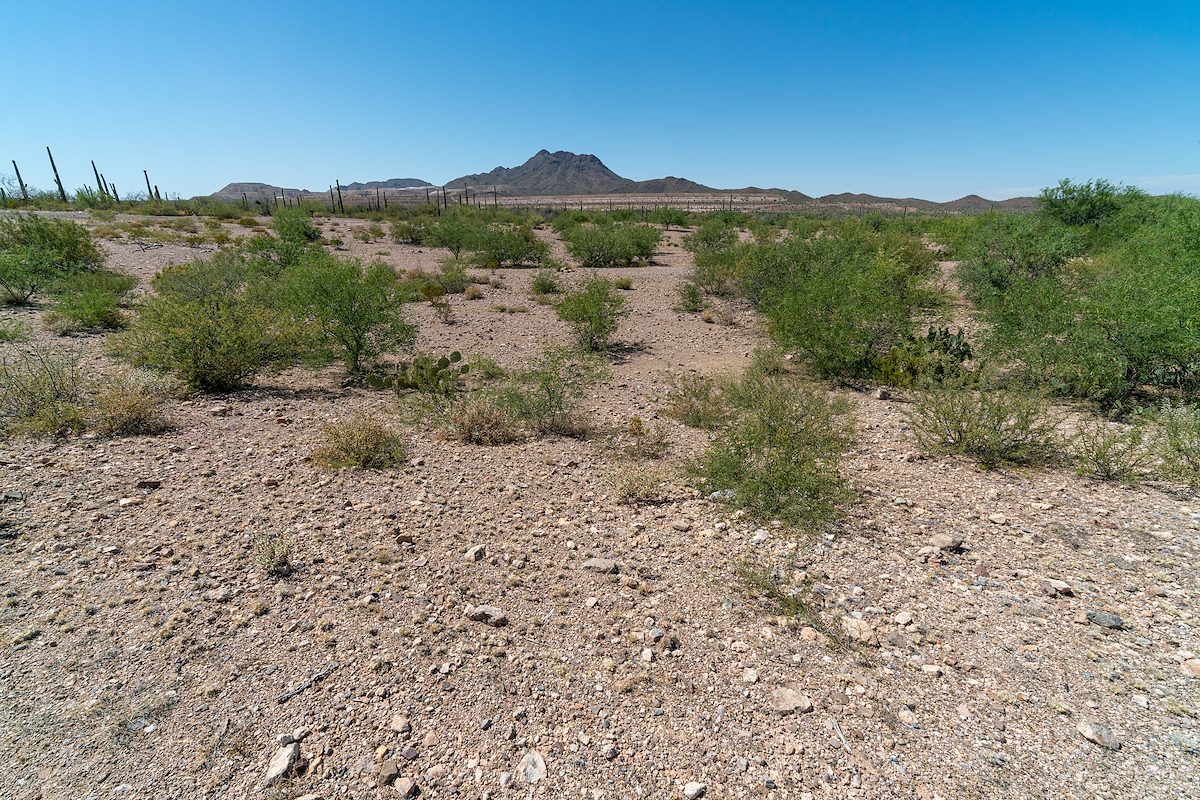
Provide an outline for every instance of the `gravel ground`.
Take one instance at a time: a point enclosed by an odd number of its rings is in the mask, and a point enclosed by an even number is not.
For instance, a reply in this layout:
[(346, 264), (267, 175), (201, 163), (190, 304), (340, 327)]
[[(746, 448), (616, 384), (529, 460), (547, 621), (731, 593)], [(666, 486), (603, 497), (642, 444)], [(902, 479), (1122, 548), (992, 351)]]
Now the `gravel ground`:
[[(608, 478), (625, 460), (609, 439), (547, 439), (489, 449), (445, 441), (419, 425), (406, 428), (411, 460), (406, 468), (376, 472), (326, 471), (308, 461), (321, 423), (361, 410), (394, 415), (394, 395), (342, 386), (338, 372), (293, 370), (238, 394), (173, 401), (174, 430), (154, 437), (9, 440), (0, 451), (0, 589), (0, 795), (18, 798), (388, 798), (419, 791), (422, 797), (1179, 798), (1200, 796), (1200, 672), (1195, 568), (1200, 502), (1167, 486), (1131, 488), (1093, 482), (1064, 471), (983, 472), (964, 460), (918, 455), (900, 402), (849, 393), (860, 434), (845, 468), (860, 498), (830, 535), (790, 535), (711, 503), (676, 479), (662, 505), (630, 507), (615, 500)], [(585, 403), (601, 428), (620, 429), (634, 413), (654, 422), (672, 373), (740, 370), (763, 337), (752, 311), (731, 305), (736, 325), (718, 326), (670, 310), (691, 263), (672, 231), (652, 267), (612, 271), (635, 281), (610, 378)], [(423, 349), (485, 356), (516, 367), (568, 334), (551, 309), (528, 301), (531, 271), (503, 270), (482, 300), (452, 299), (456, 324), (442, 324), (427, 307), (413, 307)], [(818, 621), (782, 616), (741, 592), (740, 562), (780, 564), (813, 587), (809, 605)], [(196, 257), (194, 248), (111, 242), (110, 265), (147, 279), (168, 263)], [(275, 580), (255, 566), (253, 534), (283, 533), (292, 541), (295, 572)], [(430, 270), (445, 253), (344, 237), (355, 255)], [(660, 468), (676, 471), (706, 436), (663, 419), (671, 447)], [(79, 350), (89, 370), (111, 368), (98, 336), (53, 341)], [(528, 306), (527, 313), (497, 314), (495, 304)], [(37, 310), (2, 311), (37, 325)]]

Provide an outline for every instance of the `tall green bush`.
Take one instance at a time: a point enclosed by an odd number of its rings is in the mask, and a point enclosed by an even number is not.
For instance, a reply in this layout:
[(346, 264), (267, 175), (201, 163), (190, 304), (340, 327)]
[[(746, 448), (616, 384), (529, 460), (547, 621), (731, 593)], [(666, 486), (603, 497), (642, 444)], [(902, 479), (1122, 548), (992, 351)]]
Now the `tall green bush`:
[(416, 329), (404, 320), (403, 305), (408, 297), (392, 268), (382, 263), (365, 266), (357, 261), (340, 260), (324, 254), (319, 254), (288, 270), (282, 277), (281, 293), (284, 307), (309, 329), (308, 343), (310, 351), (324, 358), (340, 357), (351, 374), (358, 375), (382, 354), (398, 348), (407, 349), (415, 343)]
[(34, 294), (55, 282), (77, 273), (101, 268), (104, 260), (103, 254), (92, 238), (87, 229), (75, 222), (32, 214), (19, 214), (0, 218), (0, 301), (16, 304), (27, 304)]
[(134, 365), (172, 373), (191, 388), (206, 391), (231, 391), (239, 388), (262, 371), (281, 368), (294, 362), (301, 348), (299, 333), (291, 319), (269, 304), (270, 288), (254, 278), (240, 253), (220, 253), (211, 258), (164, 269), (153, 281), (154, 293), (142, 305), (131, 326), (113, 341), (116, 352)]
[(581, 283), (578, 288), (565, 294), (556, 306), (558, 317), (573, 326), (580, 348), (591, 351), (603, 351), (609, 348), (620, 319), (628, 314), (625, 303), (612, 282), (593, 274)]

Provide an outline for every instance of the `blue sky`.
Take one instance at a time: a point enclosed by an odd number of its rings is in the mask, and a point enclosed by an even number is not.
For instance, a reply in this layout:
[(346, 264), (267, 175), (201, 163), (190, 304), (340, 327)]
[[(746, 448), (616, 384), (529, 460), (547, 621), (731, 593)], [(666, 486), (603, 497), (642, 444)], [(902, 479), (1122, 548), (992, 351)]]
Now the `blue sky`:
[(718, 187), (777, 186), (816, 194), (849, 191), (945, 200), (973, 192), (996, 198), (1031, 192), (1062, 178), (1103, 177), (1161, 191), (1200, 193), (1200, 2), (784, 2), (425, 3), (391, 2), (19, 2), (7, 0), (0, 15), (5, 31), (0, 174), (15, 157), (28, 184), (53, 186), (44, 147), (50, 145), (69, 189), (91, 181), (90, 158), (126, 192), (140, 186), (143, 167), (163, 191), (186, 196), (214, 191), (230, 181), (259, 181), (318, 190), (333, 182), (413, 176), (439, 183), (467, 173), (518, 164), (541, 148), (594, 153), (618, 173), (637, 180), (675, 174)]

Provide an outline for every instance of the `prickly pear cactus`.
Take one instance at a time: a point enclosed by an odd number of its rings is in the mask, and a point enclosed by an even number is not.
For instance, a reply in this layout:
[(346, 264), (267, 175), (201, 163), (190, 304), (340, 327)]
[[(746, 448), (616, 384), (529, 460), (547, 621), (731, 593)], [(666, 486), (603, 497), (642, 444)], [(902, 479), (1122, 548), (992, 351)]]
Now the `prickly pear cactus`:
[(461, 379), (470, 372), (469, 365), (462, 363), (461, 352), (455, 351), (448, 355), (437, 358), (424, 354), (418, 355), (410, 362), (401, 362), (393, 372), (372, 374), (367, 376), (366, 383), (374, 388), (388, 388), (398, 391), (414, 391), (432, 395), (451, 396), (461, 389)]

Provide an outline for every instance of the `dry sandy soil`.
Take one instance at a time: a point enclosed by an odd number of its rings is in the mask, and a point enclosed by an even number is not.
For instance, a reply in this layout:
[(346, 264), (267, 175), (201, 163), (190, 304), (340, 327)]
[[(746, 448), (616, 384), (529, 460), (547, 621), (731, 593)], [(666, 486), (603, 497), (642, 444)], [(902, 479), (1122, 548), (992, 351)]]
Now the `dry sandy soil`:
[[(538, 440), (490, 449), (445, 441), (421, 426), (406, 426), (411, 462), (404, 470), (324, 471), (308, 461), (322, 423), (362, 410), (395, 416), (395, 395), (342, 386), (339, 373), (295, 370), (233, 395), (173, 401), (174, 431), (152, 437), (9, 440), (0, 451), (0, 593), (0, 796), (18, 798), (389, 798), (414, 783), (422, 797), (667, 798), (1179, 798), (1200, 796), (1200, 637), (1196, 564), (1200, 503), (1167, 487), (1129, 488), (1093, 482), (1066, 471), (985, 472), (963, 459), (919, 456), (905, 421), (905, 403), (852, 394), (859, 442), (844, 467), (860, 498), (829, 534), (793, 534), (747, 519), (673, 479), (667, 505), (629, 506), (615, 500), (608, 478), (626, 459), (607, 437)], [(627, 347), (586, 405), (601, 428), (621, 429), (633, 414), (656, 421), (670, 373), (738, 371), (763, 338), (752, 311), (734, 307), (736, 326), (714, 326), (670, 309), (691, 262), (672, 233), (652, 267), (614, 271), (635, 283), (619, 338)], [(482, 301), (453, 297), (454, 326), (415, 306), (421, 349), (483, 355), (516, 367), (568, 333), (549, 308), (528, 301), (531, 271), (507, 270)], [(812, 587), (811, 605), (833, 638), (746, 595), (737, 571), (744, 561), (776, 565)], [(149, 251), (108, 242), (109, 264), (147, 281), (160, 267), (198, 255), (177, 244)], [(253, 534), (279, 532), (292, 540), (295, 573), (270, 579), (254, 564)], [(340, 230), (357, 255), (433, 269), (444, 252), (352, 239)], [(672, 446), (660, 468), (675, 471), (705, 444), (706, 435), (662, 419)], [(98, 336), (64, 340), (94, 370), (112, 369)], [(497, 628), (464, 616), (477, 604), (500, 608), (508, 624)], [(267, 788), (268, 761), (299, 761)], [(527, 314), (489, 311), (497, 303), (528, 306)], [(38, 327), (37, 310), (4, 310)]]

